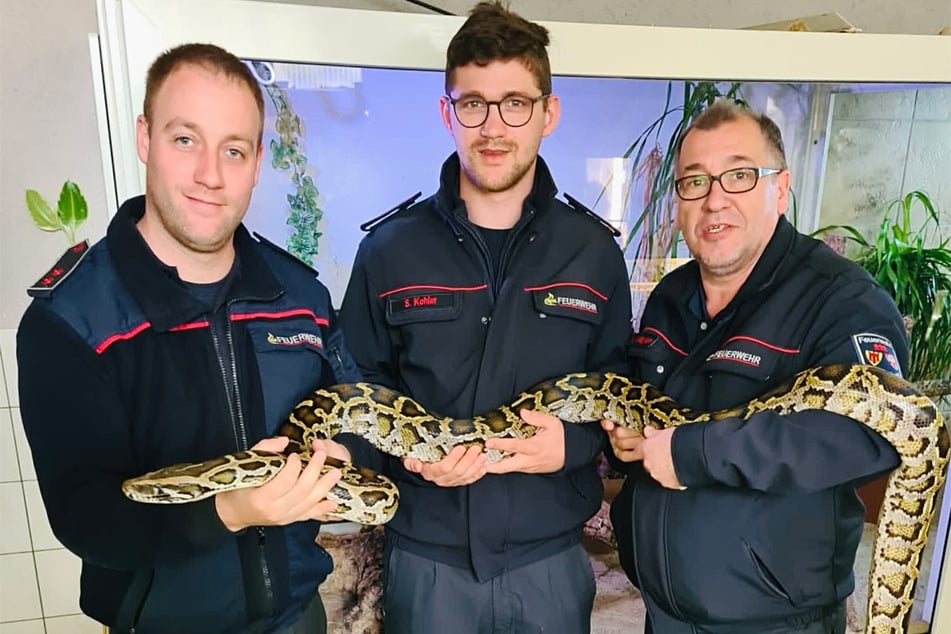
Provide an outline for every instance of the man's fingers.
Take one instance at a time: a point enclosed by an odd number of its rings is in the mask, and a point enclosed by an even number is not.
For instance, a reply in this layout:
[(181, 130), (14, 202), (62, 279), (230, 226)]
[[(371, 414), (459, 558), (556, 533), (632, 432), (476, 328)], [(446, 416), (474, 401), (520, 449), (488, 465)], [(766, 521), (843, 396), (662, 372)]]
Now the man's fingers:
[(461, 481), (467, 481), (477, 479), (484, 472), (486, 459), (486, 455), (480, 446), (471, 446), (467, 450), (456, 466), (455, 472)]
[(499, 438), (491, 438), (486, 441), (485, 445), (487, 449), (497, 450), (506, 453), (520, 453), (519, 449), (524, 448), (525, 444), (529, 439)]
[(287, 446), (289, 442), (289, 438), (285, 436), (277, 436), (275, 437), (263, 438), (250, 448), (253, 450), (277, 453), (282, 452)]
[(278, 499), (288, 494), (293, 488), (301, 471), (301, 463), (299, 455), (292, 454), (287, 457), (286, 463), (282, 469), (269, 481), (257, 489), (260, 497), (264, 497), (268, 499)]
[(560, 422), (557, 418), (550, 414), (528, 409), (522, 409), (519, 413), (522, 420), (536, 427), (550, 427), (556, 425)]
[(486, 472), (493, 474), (501, 474), (525, 470), (531, 460), (523, 454), (514, 454), (492, 464), (486, 465)]
[(314, 452), (320, 450), (325, 451), (327, 455), (341, 461), (350, 462), (351, 458), (349, 450), (341, 444), (329, 439), (314, 439), (312, 443), (312, 448)]
[(404, 468), (413, 473), (420, 474), (422, 471), (424, 463), (420, 460), (415, 458), (404, 458), (403, 463)]

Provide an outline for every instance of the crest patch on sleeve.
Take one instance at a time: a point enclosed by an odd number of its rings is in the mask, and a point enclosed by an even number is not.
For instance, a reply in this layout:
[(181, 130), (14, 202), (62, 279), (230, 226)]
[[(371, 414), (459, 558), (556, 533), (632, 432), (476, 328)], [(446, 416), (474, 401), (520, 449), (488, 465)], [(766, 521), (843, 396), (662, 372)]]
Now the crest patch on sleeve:
[(902, 373), (898, 358), (893, 345), (887, 337), (873, 333), (862, 333), (851, 336), (859, 363), (878, 367), (902, 378)]

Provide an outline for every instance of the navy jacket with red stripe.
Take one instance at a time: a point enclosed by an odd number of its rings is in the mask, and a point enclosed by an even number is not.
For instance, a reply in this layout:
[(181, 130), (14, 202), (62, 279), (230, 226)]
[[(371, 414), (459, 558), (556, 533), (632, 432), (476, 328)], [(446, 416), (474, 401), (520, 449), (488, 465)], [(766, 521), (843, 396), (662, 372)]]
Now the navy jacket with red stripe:
[(57, 538), (83, 561), (80, 604), (84, 612), (120, 632), (154, 633), (269, 632), (291, 622), (333, 566), (328, 555), (313, 543), (319, 527), (316, 522), (230, 534), (216, 516), (213, 499), (182, 505), (147, 505), (126, 500), (119, 487), (124, 479), (175, 463), (203, 460), (244, 449), (274, 432), (297, 402), (317, 386), (360, 380), (334, 317), (328, 292), (311, 269), (278, 248), (252, 238), (242, 226), (234, 235), (238, 266), (224, 308), (213, 319), (207, 306), (190, 295), (176, 273), (153, 255), (134, 226), (145, 210), (143, 197), (127, 200), (110, 224), (106, 238), (97, 243), (48, 297), (35, 299), (22, 318), (17, 338), (21, 414), (50, 523)]
[[(826, 411), (812, 410), (785, 415), (766, 409), (745, 421), (737, 418), (677, 427), (672, 437), (672, 461), (684, 492), (660, 487), (637, 462), (620, 466), (630, 473), (611, 510), (623, 566), (655, 611), (654, 630), (731, 634), (790, 631), (834, 608), (854, 590), (853, 563), (863, 528), (864, 509), (854, 487), (898, 466), (898, 454), (881, 436), (858, 422)], [(747, 281), (730, 304), (712, 318), (706, 314), (697, 261), (691, 261), (664, 277), (651, 294), (629, 352), (633, 377), (653, 384), (685, 406), (700, 412), (737, 407), (759, 396), (800, 371), (820, 365), (873, 363), (897, 373), (908, 364), (908, 350), (901, 317), (889, 295), (863, 270), (814, 239), (801, 234), (782, 216), (773, 236)]]
[[(544, 380), (571, 372), (625, 370), (624, 347), (630, 335), (631, 304), (626, 269), (619, 246), (599, 220), (556, 199), (556, 187), (542, 158), (538, 159), (533, 190), (524, 204), (522, 217), (503, 244), (497, 269), (479, 230), (468, 221), (464, 204), (458, 197), (460, 167), (455, 153), (443, 165), (439, 192), (379, 223), (361, 243), (341, 311), (341, 320), (354, 356), (366, 380), (387, 385), (416, 398), (428, 411), (463, 419), (511, 402), (519, 393)], [(593, 461), (605, 444), (604, 432), (595, 424), (565, 425), (566, 465), (559, 473), (539, 475), (520, 473), (486, 476), (467, 487), (441, 488), (404, 469), (399, 459), (384, 458), (356, 439), (344, 439), (357, 463), (383, 470), (397, 481), (401, 496), (399, 509), (387, 528), (388, 539), (415, 554), (472, 571), (483, 580), (556, 553), (580, 541), (580, 526), (599, 509), (603, 488)]]

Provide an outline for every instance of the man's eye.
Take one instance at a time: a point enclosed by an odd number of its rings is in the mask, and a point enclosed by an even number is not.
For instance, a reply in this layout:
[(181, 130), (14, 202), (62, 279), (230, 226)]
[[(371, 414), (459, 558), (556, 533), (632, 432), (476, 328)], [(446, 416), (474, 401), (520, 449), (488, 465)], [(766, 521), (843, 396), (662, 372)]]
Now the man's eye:
[(689, 187), (704, 187), (707, 181), (707, 177), (699, 175), (698, 176), (692, 177), (685, 181), (685, 184)]
[(519, 109), (523, 108), (527, 106), (527, 100), (521, 97), (511, 97), (506, 99), (504, 105), (508, 108), (515, 109)]
[(228, 155), (233, 158), (244, 158), (244, 152), (238, 149), (231, 148), (226, 151)]
[(741, 170), (737, 170), (729, 173), (728, 178), (735, 181), (744, 181), (752, 178), (752, 174), (750, 170), (746, 169)]
[(189, 137), (185, 136), (180, 136), (175, 138), (175, 143), (179, 145), (187, 146), (192, 145), (192, 141)]
[(464, 109), (471, 110), (480, 110), (486, 108), (486, 102), (482, 100), (476, 99), (469, 99), (471, 100), (466, 100), (461, 103)]

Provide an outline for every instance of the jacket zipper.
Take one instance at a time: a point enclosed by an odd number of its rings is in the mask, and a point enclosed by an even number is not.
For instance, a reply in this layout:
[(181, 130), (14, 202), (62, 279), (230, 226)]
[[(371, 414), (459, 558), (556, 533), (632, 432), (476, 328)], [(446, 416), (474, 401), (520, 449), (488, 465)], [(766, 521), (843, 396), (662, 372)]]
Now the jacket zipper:
[(227, 347), (231, 369), (231, 377), (233, 390), (232, 395), (234, 402), (233, 416), (235, 413), (237, 418), (233, 422), (237, 430), (239, 435), (236, 439), (239, 443), (239, 450), (246, 450), (249, 448), (245, 423), (237, 374), (237, 365), (230, 316), (230, 302), (226, 313), (225, 332)]
[(513, 233), (509, 238), (503, 248), (503, 251), (499, 259), (499, 264), (495, 279), (497, 287), (501, 288), (502, 281), (504, 278), (504, 272), (507, 268), (509, 262), (518, 248), (518, 241), (528, 226), (535, 215), (535, 209), (530, 207), (527, 211), (528, 220), (518, 222), (513, 229)]
[[(231, 319), (231, 306), (238, 300), (232, 299), (226, 305), (224, 325), (228, 359), (219, 359), (223, 380), (227, 383), (228, 377), (225, 368), (226, 362), (230, 368), (232, 390), (228, 398), (236, 444), (239, 451), (243, 451), (249, 448), (247, 433), (237, 372), (237, 365)], [(265, 594), (269, 608), (273, 610), (274, 601), (273, 586), (270, 576), (266, 553), (266, 534), (263, 527), (257, 526), (256, 530), (258, 534), (258, 546), (259, 564), (263, 574)], [(216, 339), (215, 346), (216, 356), (219, 352)], [(215, 338), (215, 329), (211, 329)]]

